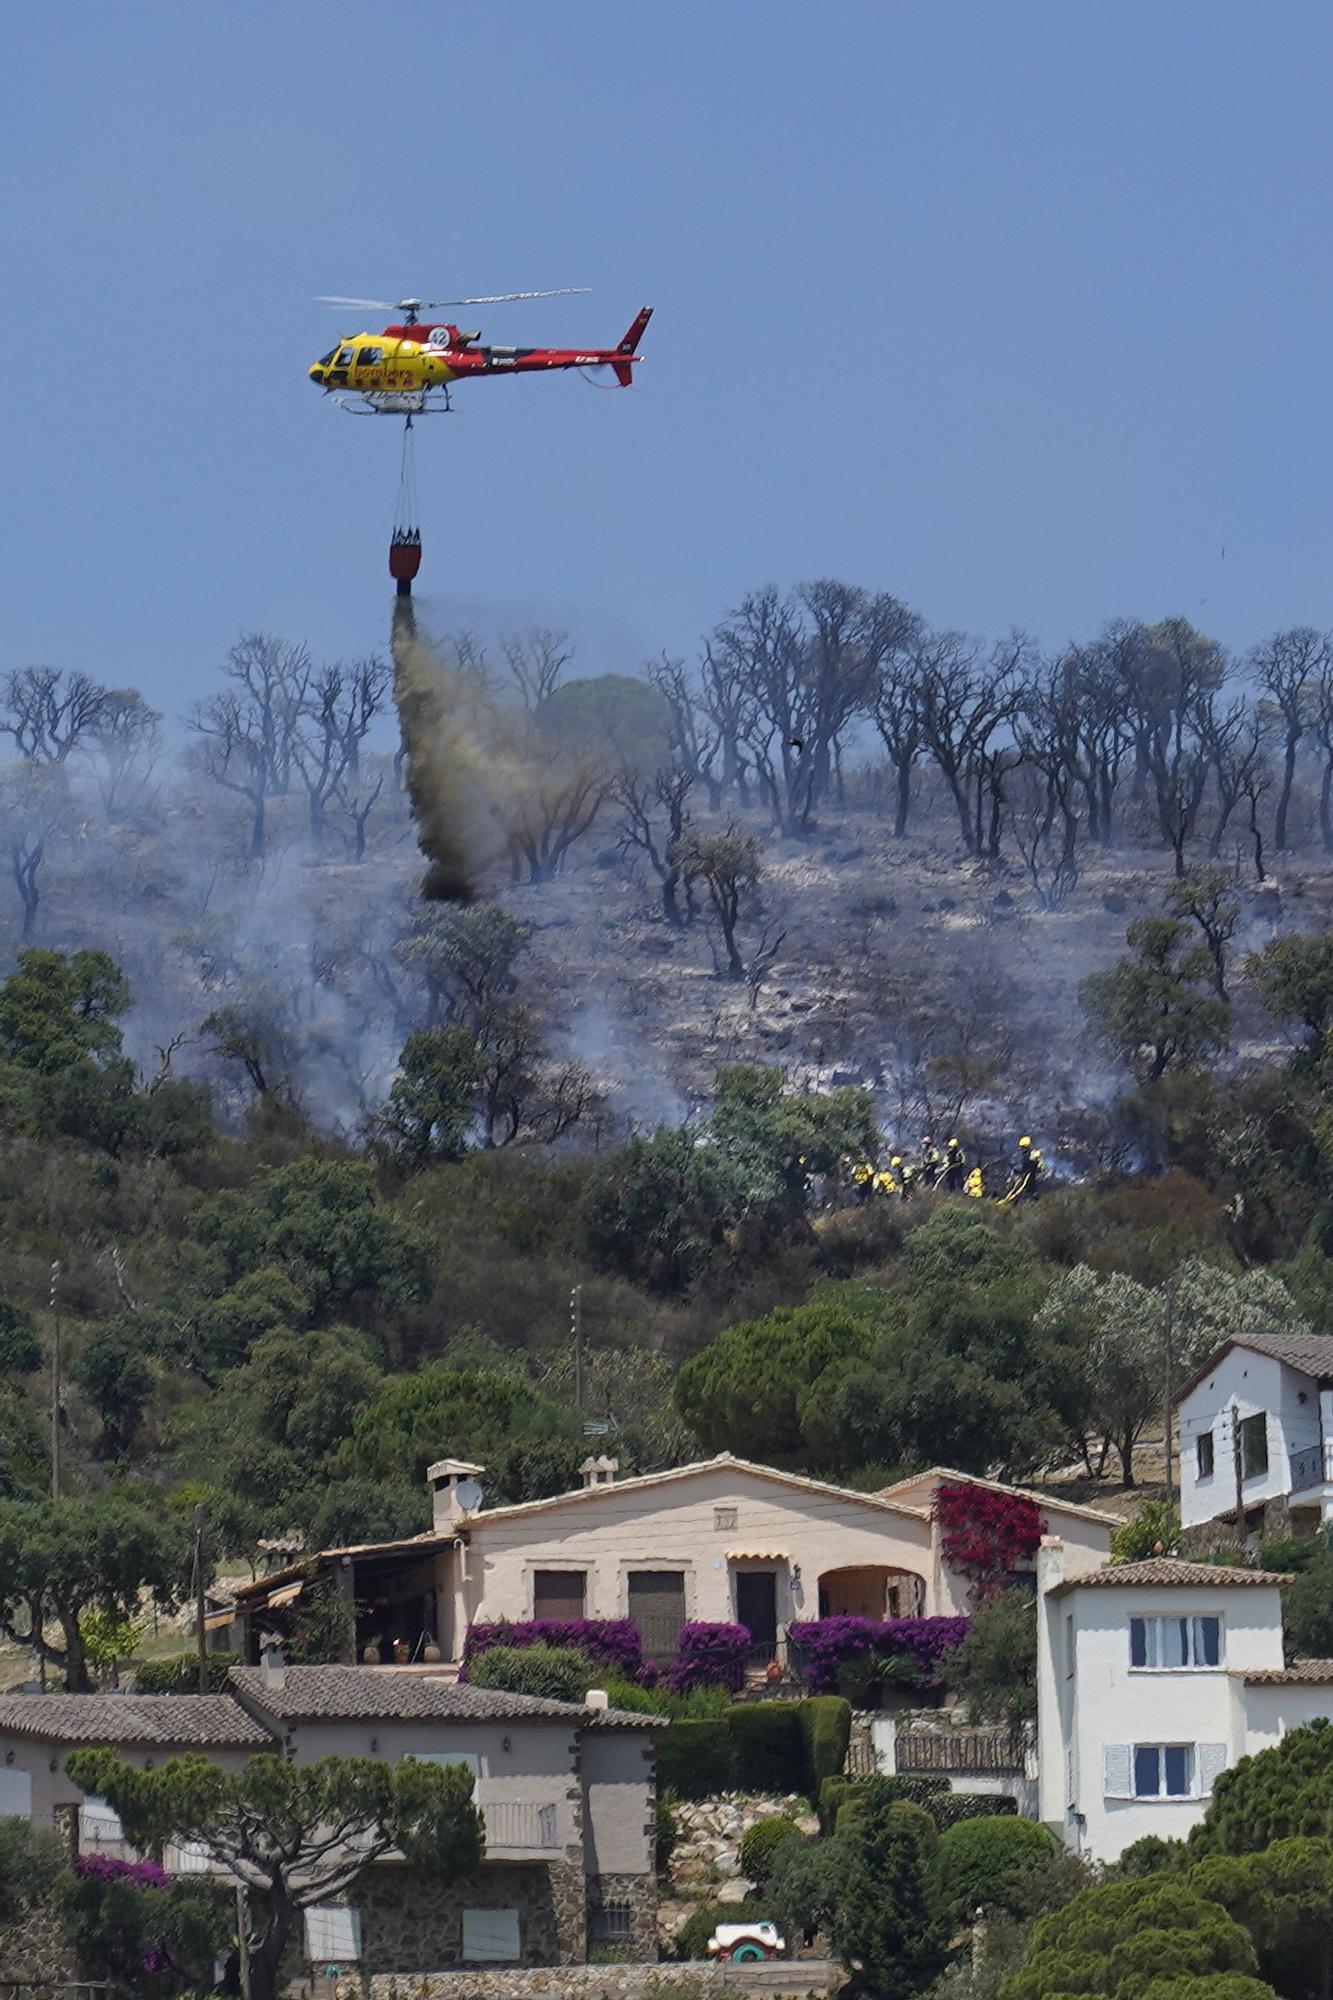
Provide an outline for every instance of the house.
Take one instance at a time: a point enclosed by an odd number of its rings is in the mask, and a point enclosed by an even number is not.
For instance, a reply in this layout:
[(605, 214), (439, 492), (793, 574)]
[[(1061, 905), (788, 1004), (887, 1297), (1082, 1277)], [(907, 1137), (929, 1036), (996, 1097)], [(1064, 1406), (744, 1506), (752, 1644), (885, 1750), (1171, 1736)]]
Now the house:
[(1284, 1667), (1280, 1591), (1293, 1580), (1288, 1575), (1160, 1558), (1116, 1566), (1089, 1567), (1054, 1537), (1045, 1538), (1038, 1556), (1038, 1775), (1040, 1816), (1069, 1848), (1098, 1863), (1110, 1862), (1144, 1835), (1181, 1838), (1203, 1817), (1215, 1778), (1240, 1758), (1278, 1742), (1286, 1730), (1333, 1711), (1333, 1660)]
[(1241, 1528), (1262, 1529), (1264, 1506), (1277, 1500), (1287, 1504), (1294, 1530), (1312, 1532), (1333, 1516), (1333, 1335), (1258, 1334), (1224, 1342), (1177, 1392), (1182, 1525), (1189, 1528), (1216, 1519), (1235, 1521)]
[[(621, 1480), (614, 1459), (588, 1459), (580, 1489), (541, 1500), (490, 1508), (484, 1505), (484, 1467), (446, 1458), (429, 1467), (435, 1524), (426, 1534), (390, 1543), (333, 1549), (237, 1588), (234, 1646), (252, 1660), (269, 1610), (293, 1602), (319, 1578), (332, 1580), (355, 1608), (357, 1657), (434, 1656), (456, 1662), (473, 1621), (633, 1618), (651, 1657), (669, 1657), (687, 1621), (740, 1622), (750, 1630), (757, 1665), (781, 1655), (790, 1623), (828, 1616), (956, 1615), (968, 1609), (970, 1584), (943, 1560), (929, 1482), (956, 1477), (938, 1470), (903, 1495), (862, 1493), (723, 1453), (711, 1459)], [(1054, 1515), (1099, 1560), (1107, 1555), (1116, 1517), (1060, 1505)]]
[[(458, 1685), (428, 1671), (339, 1666), (285, 1667), (271, 1659), (264, 1666), (234, 1669), (226, 1694), (201, 1696), (19, 1695), (0, 1699), (0, 1812), (66, 1827), (81, 1850), (126, 1853), (119, 1822), (105, 1802), (85, 1799), (65, 1773), (65, 1757), (77, 1746), (110, 1745), (144, 1768), (178, 1753), (201, 1751), (232, 1769), (259, 1751), (280, 1752), (299, 1764), (330, 1755), (467, 1763), (486, 1826), (486, 1860), (473, 1877), (445, 1888), (421, 1880), (401, 1861), (386, 1860), (365, 1870), (345, 1907), (311, 1913), (307, 1944), (311, 1959), (359, 1958), (370, 1971), (409, 1972), (453, 1962), (567, 1964), (583, 1962), (590, 1943), (607, 1943), (623, 1958), (655, 1958), (654, 1732), (661, 1719), (617, 1712), (591, 1696), (587, 1706)], [(183, 1872), (208, 1866), (199, 1853), (168, 1848), (165, 1865)]]
[(1112, 1512), (1032, 1490), (941, 1467), (934, 1467), (904, 1478), (880, 1490), (880, 1497), (913, 1506), (932, 1509), (939, 1487), (972, 1487), (988, 1493), (1026, 1499), (1039, 1509), (1050, 1533), (1058, 1535), (1067, 1549), (1098, 1563), (1109, 1560), (1112, 1535), (1124, 1525), (1123, 1517)]

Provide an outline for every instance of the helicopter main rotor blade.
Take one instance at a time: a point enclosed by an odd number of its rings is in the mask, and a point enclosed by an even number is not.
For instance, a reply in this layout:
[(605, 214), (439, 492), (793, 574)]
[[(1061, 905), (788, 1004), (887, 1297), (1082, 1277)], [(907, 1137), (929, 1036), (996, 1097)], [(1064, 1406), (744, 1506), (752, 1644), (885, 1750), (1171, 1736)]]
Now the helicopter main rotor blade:
[(588, 293), (593, 288), (583, 287), (567, 287), (547, 290), (514, 292), (509, 294), (476, 296), (474, 297), (421, 301), (423, 309), (478, 305), (539, 299)]
[(380, 310), (398, 310), (401, 302), (372, 299), (320, 295), (316, 302), (336, 307), (344, 306)]

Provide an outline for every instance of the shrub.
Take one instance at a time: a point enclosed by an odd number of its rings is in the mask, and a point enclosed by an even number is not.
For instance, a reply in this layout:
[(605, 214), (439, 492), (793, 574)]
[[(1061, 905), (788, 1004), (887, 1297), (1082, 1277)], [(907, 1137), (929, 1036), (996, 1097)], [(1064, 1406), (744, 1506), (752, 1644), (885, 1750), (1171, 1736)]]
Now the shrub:
[(657, 1775), (659, 1786), (670, 1786), (681, 1799), (696, 1800), (736, 1787), (735, 1741), (726, 1719), (673, 1722), (657, 1740)]
[(755, 1899), (737, 1903), (707, 1903), (695, 1910), (676, 1934), (672, 1944), (676, 1959), (702, 1959), (706, 1957), (708, 1940), (719, 1922), (731, 1924), (765, 1920), (769, 1914), (763, 1904)]
[(16, 1924), (31, 1906), (46, 1899), (62, 1865), (64, 1850), (60, 1838), (52, 1831), (34, 1826), (27, 1820), (6, 1817), (0, 1819), (0, 1925)]
[[(160, 1660), (135, 1662), (133, 1668), (136, 1691), (147, 1694), (192, 1695), (198, 1693), (198, 1656), (193, 1652)], [(207, 1691), (214, 1693), (225, 1691), (231, 1669), (242, 1663), (240, 1654), (230, 1651), (217, 1651), (206, 1654)]]
[(652, 1687), (608, 1677), (602, 1684), (613, 1707), (636, 1713), (656, 1714), (666, 1718), (687, 1720), (724, 1719), (731, 1713), (732, 1701), (727, 1689), (715, 1687), (699, 1687), (686, 1694), (674, 1694), (664, 1687)]
[(1008, 1591), (998, 1593), (979, 1606), (968, 1633), (951, 1662), (951, 1678), (967, 1704), (971, 1722), (1004, 1722), (1014, 1734), (1037, 1715), (1037, 1608), (1027, 1593)]
[(898, 1800), (892, 1807), (893, 1813), (902, 1818), (914, 1828), (922, 1844), (923, 1850), (928, 1856), (934, 1856), (939, 1842), (939, 1830), (932, 1813), (925, 1805), (906, 1800)]
[(964, 1640), (970, 1625), (967, 1618), (936, 1618), (873, 1620), (855, 1617), (836, 1617), (794, 1624), (789, 1631), (802, 1657), (801, 1675), (811, 1693), (836, 1692), (843, 1669), (872, 1655), (883, 1661), (901, 1658), (913, 1669), (912, 1684), (927, 1692), (938, 1686), (942, 1661)]
[(701, 1687), (721, 1687), (736, 1692), (743, 1686), (747, 1658), (751, 1642), (748, 1629), (738, 1623), (698, 1623), (685, 1624), (679, 1636), (676, 1654), (666, 1670), (667, 1687), (675, 1693), (686, 1693)]
[(735, 1705), (728, 1719), (735, 1746), (736, 1782), (742, 1791), (757, 1793), (805, 1792), (809, 1787), (803, 1732), (796, 1702), (762, 1701)]
[(1158, 1500), (1142, 1501), (1134, 1515), (1113, 1534), (1110, 1545), (1111, 1563), (1116, 1564), (1138, 1562), (1152, 1557), (1159, 1542), (1167, 1555), (1177, 1554), (1181, 1529), (1178, 1517), (1167, 1502)]
[(638, 1679), (643, 1669), (642, 1642), (637, 1628), (631, 1619), (603, 1620), (539, 1620), (472, 1624), (465, 1639), (460, 1681), (471, 1679), (471, 1662), (479, 1655), (499, 1645), (511, 1648), (544, 1645), (575, 1649), (599, 1666), (626, 1680)]
[(739, 1853), (740, 1874), (755, 1882), (761, 1891), (766, 1887), (778, 1851), (790, 1841), (803, 1841), (805, 1837), (791, 1818), (780, 1815), (759, 1821), (748, 1829), (742, 1837)]
[(1014, 1816), (977, 1818), (959, 1822), (942, 1831), (936, 1855), (941, 1891), (953, 1920), (966, 1920), (978, 1909), (1019, 1913), (1021, 1905), (1017, 1890), (1023, 1878), (1052, 1857), (1058, 1845), (1048, 1828), (1033, 1820)]
[(472, 1661), (469, 1678), (470, 1685), (563, 1701), (582, 1702), (598, 1670), (581, 1652), (568, 1647), (540, 1644), (523, 1647), (493, 1646)]
[(798, 1705), (808, 1774), (807, 1783), (811, 1797), (817, 1797), (822, 1784), (829, 1778), (840, 1774), (844, 1768), (850, 1739), (851, 1721), (851, 1705), (839, 1696), (811, 1696)]
[(998, 1492), (971, 1482), (937, 1487), (932, 1508), (933, 1518), (941, 1530), (940, 1550), (946, 1563), (971, 1581), (975, 1595), (982, 1599), (996, 1590), (1011, 1573), (1031, 1562), (1047, 1526), (1039, 1508), (1032, 1500), (1012, 1492)]
[(153, 1860), (132, 1863), (107, 1856), (79, 1856), (55, 1884), (54, 1903), (64, 1936), (85, 1970), (108, 1982), (109, 2000), (143, 2000), (174, 1993), (209, 1976), (216, 1953), (229, 1934), (229, 1903), (216, 1883), (192, 1876), (173, 1882)]
[[(941, 1774), (910, 1773), (874, 1780), (883, 1789), (882, 1796), (924, 1805), (934, 1815), (935, 1801), (948, 1792), (948, 1779)], [(824, 1779), (819, 1786), (817, 1796), (821, 1830), (826, 1836), (834, 1832), (841, 1809), (863, 1791), (869, 1780), (842, 1775)]]
[(675, 1815), (675, 1792), (669, 1787), (659, 1787), (655, 1802), (655, 1864), (659, 1874), (666, 1870), (679, 1839), (679, 1828)]
[(1013, 1817), (1017, 1811), (1016, 1801), (1012, 1796), (944, 1790), (925, 1801), (941, 1833), (962, 1822), (995, 1817)]

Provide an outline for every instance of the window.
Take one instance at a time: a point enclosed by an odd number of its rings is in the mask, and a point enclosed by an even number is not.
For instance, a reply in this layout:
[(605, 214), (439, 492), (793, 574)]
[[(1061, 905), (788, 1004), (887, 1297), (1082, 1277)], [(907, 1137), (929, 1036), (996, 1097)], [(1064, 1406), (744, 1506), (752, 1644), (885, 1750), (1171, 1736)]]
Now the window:
[(359, 1960), (361, 1953), (361, 1915), (359, 1910), (333, 1905), (308, 1907), (305, 1913), (306, 1959), (313, 1966), (338, 1965)]
[(1135, 1745), (1133, 1766), (1134, 1792), (1135, 1798), (1182, 1797), (1193, 1796), (1193, 1745)]
[(462, 1955), (465, 1960), (485, 1962), (515, 1962), (521, 1957), (519, 1918), (518, 1909), (496, 1909), (484, 1910), (464, 1909)]
[(583, 1570), (560, 1570), (538, 1569), (533, 1572), (533, 1615), (535, 1619), (568, 1621), (585, 1619), (586, 1614), (587, 1573)]
[(1221, 1619), (1217, 1616), (1194, 1617), (1130, 1617), (1130, 1667), (1162, 1670), (1214, 1667), (1221, 1665)]
[(588, 1943), (628, 1942), (633, 1936), (633, 1913), (631, 1903), (615, 1898), (604, 1901), (595, 1901), (590, 1904), (588, 1919)]
[(464, 1751), (442, 1752), (427, 1752), (417, 1751), (405, 1753), (413, 1760), (443, 1767), (458, 1765), (465, 1765), (471, 1772), (475, 1780), (480, 1777), (480, 1760), (478, 1754)]
[(1199, 1478), (1211, 1477), (1214, 1471), (1214, 1438), (1211, 1430), (1199, 1435), (1196, 1441), (1196, 1471)]
[(1074, 1620), (1072, 1615), (1067, 1615), (1065, 1621), (1065, 1674), (1067, 1679), (1074, 1679), (1076, 1662)]
[(0, 1818), (17, 1818), (30, 1819), (32, 1811), (32, 1788), (31, 1775), (24, 1770), (0, 1767)]
[(337, 353), (336, 366), (345, 367), (352, 365), (356, 356), (355, 346), (346, 345)]
[(79, 1848), (82, 1853), (96, 1853), (100, 1851), (118, 1851), (124, 1844), (123, 1829), (118, 1815), (104, 1799), (91, 1795), (84, 1798), (79, 1808)]
[(734, 1506), (715, 1506), (714, 1511), (714, 1526), (716, 1531), (730, 1532), (736, 1530), (738, 1523), (738, 1509)]
[(361, 350), (359, 358), (359, 366), (364, 367), (379, 365), (383, 359), (383, 349), (379, 347), (366, 347)]
[(1240, 1444), (1242, 1478), (1247, 1480), (1266, 1474), (1269, 1464), (1266, 1413), (1261, 1413), (1239, 1420), (1237, 1427)]

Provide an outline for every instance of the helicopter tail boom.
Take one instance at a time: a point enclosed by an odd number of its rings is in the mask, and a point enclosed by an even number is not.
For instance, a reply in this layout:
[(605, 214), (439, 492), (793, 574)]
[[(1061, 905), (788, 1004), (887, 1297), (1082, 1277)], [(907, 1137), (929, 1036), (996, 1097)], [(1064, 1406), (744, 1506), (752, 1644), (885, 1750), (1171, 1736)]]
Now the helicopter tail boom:
[(653, 308), (647, 307), (640, 310), (616, 350), (616, 355), (630, 358), (612, 360), (611, 365), (614, 373), (621, 386), (631, 386), (633, 377), (633, 359), (636, 355), (639, 342), (652, 316)]

